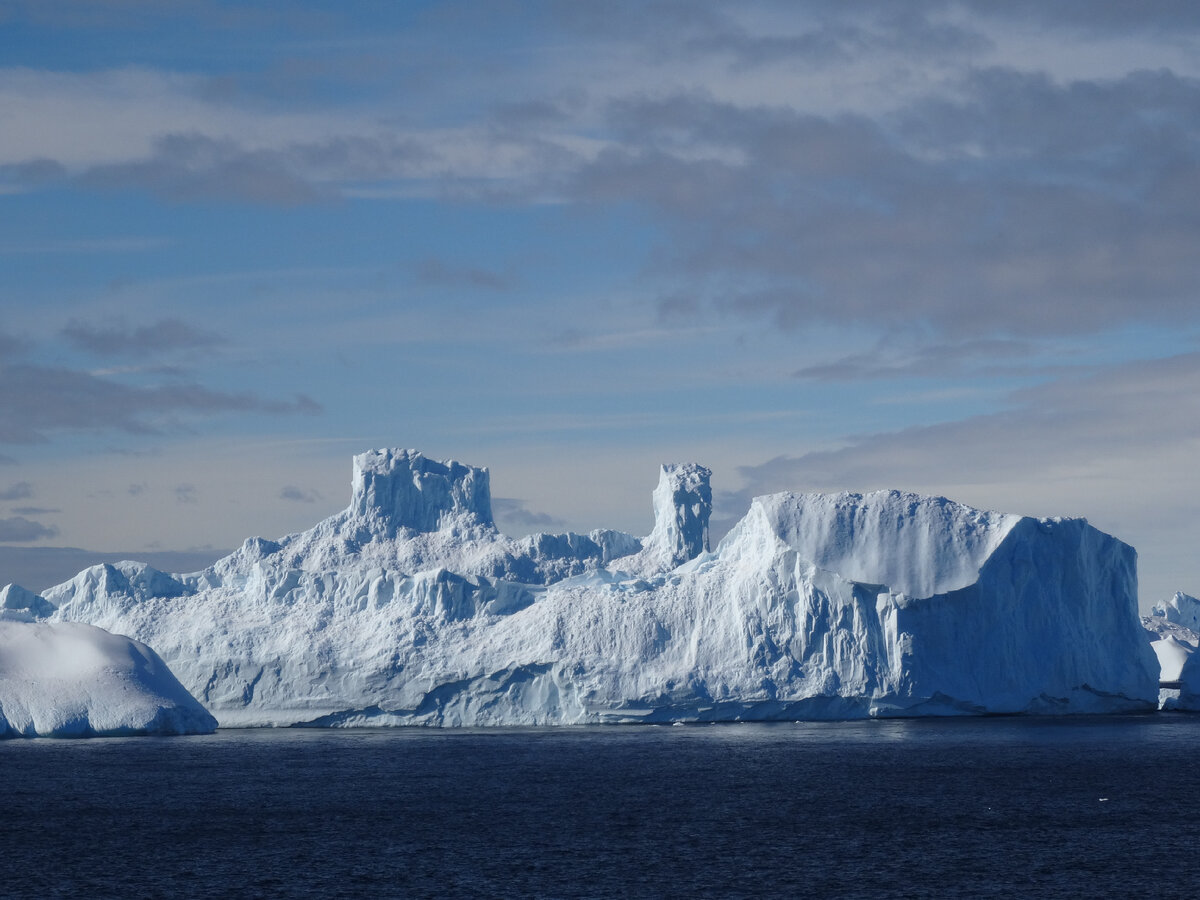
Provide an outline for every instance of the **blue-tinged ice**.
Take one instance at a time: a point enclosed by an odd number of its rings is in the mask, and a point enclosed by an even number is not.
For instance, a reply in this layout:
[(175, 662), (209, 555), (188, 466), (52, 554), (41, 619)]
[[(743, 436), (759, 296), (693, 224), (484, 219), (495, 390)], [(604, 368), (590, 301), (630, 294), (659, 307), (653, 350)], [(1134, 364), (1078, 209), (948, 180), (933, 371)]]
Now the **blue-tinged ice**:
[(226, 725), (549, 724), (1022, 713), (1085, 713), (1153, 709), (1157, 704), (1159, 666), (1137, 616), (1136, 555), (1131, 547), (1077, 519), (1039, 519), (981, 511), (951, 501), (896, 491), (861, 494), (778, 494), (760, 497), (716, 549), (707, 542), (712, 499), (709, 470), (693, 464), (664, 466), (654, 495), (655, 527), (644, 539), (614, 531), (508, 538), (492, 522), (487, 470), (410, 451), (378, 450), (354, 458), (351, 505), (308, 531), (269, 541), (256, 538), (201, 573), (169, 576), (131, 562), (107, 571), (90, 570), (42, 594), (53, 621), (83, 621), (135, 637), (155, 647), (190, 691)]

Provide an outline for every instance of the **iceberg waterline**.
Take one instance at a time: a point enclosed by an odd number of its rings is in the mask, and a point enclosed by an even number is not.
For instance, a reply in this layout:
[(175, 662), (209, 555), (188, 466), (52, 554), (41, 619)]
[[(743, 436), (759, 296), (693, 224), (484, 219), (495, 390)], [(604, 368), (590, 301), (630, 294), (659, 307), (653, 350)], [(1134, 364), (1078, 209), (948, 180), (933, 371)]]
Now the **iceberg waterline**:
[(709, 470), (695, 464), (664, 466), (654, 495), (655, 527), (645, 539), (614, 531), (508, 538), (492, 523), (488, 469), (430, 459), (412, 450), (379, 450), (354, 457), (351, 505), (308, 531), (271, 541), (255, 538), (205, 571), (173, 577), (136, 562), (94, 567), (43, 594), (42, 620), (87, 622), (144, 641), (159, 652), (182, 682), (225, 726), (414, 724), (478, 725), (1116, 711), (1156, 708), (1159, 664), (1136, 614), (1136, 555), (1131, 547), (1077, 519), (1038, 519), (980, 511), (948, 500), (892, 491), (864, 494), (779, 494), (756, 498), (747, 514), (714, 551), (708, 546)]

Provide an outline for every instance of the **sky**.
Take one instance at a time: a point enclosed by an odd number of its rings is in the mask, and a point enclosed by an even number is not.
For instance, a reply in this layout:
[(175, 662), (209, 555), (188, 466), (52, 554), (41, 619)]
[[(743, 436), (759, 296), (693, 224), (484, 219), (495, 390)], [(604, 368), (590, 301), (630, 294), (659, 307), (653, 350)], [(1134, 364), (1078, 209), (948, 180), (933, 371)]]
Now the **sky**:
[(306, 528), (347, 505), (352, 455), (376, 447), (405, 447), (490, 468), (497, 525), (507, 533), (609, 527), (647, 534), (660, 463), (695, 460), (713, 469), (715, 535), (765, 492), (905, 489), (1033, 516), (1080, 516), (1138, 548), (1143, 608), (1180, 590), (1200, 595), (1200, 5), (1186, 0), (752, 2), (218, 2), (214, 0), (0, 0), (0, 548), (11, 573), (49, 548), (208, 555)]

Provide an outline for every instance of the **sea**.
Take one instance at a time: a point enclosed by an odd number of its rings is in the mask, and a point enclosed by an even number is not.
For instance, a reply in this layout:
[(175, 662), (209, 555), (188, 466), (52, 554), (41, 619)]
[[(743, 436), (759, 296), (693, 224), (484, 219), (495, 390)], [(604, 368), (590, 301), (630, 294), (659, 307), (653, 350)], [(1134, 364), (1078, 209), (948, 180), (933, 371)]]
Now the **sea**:
[(1123, 717), (985, 718), (530, 729), (222, 730), (208, 737), (0, 740), (0, 897), (404, 897), (669, 898), (850, 897), (1200, 897), (1200, 716), (1164, 714)]

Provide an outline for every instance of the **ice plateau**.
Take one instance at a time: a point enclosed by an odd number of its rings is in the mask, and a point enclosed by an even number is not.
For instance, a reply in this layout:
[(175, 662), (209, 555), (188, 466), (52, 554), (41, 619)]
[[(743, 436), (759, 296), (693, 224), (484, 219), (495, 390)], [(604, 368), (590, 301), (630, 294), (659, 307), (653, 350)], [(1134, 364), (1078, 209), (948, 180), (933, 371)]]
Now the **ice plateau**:
[(177, 681), (164, 662), (147, 645), (84, 623), (38, 623), (0, 616), (0, 737), (77, 737), (107, 735), (211, 733), (218, 723)]
[(778, 494), (760, 497), (714, 551), (709, 548), (710, 472), (697, 464), (663, 466), (653, 498), (656, 525), (644, 540), (614, 530), (507, 538), (492, 523), (488, 469), (433, 460), (411, 450), (378, 450), (354, 457), (351, 505), (310, 530), (273, 541), (254, 538), (203, 572), (172, 576), (134, 562), (94, 567), (43, 593), (42, 620), (86, 622), (135, 637), (157, 648), (186, 687), (226, 725), (474, 725), (794, 719), (1002, 713), (1081, 713), (1153, 709), (1157, 705), (1158, 664), (1137, 616), (1134, 549), (1078, 519), (1036, 519), (977, 510), (948, 500), (895, 491), (860, 494)]

